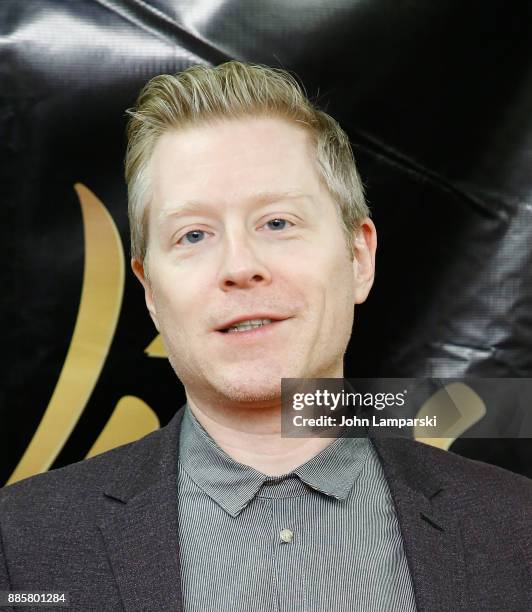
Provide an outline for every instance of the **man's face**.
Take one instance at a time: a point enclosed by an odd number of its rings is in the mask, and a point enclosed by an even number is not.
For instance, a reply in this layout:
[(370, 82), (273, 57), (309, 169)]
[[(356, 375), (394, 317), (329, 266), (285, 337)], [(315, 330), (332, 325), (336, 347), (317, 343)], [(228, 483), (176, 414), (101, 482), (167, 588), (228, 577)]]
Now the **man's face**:
[[(352, 329), (354, 304), (364, 300), (372, 284), (375, 241), (374, 225), (368, 219), (357, 236), (354, 261), (346, 245), (345, 235), (337, 207), (320, 179), (308, 132), (281, 119), (260, 117), (223, 121), (164, 134), (156, 145), (151, 162), (153, 196), (149, 206), (148, 283), (139, 262), (132, 261), (134, 271), (144, 285), (147, 305), (155, 324), (161, 334), (172, 366), (191, 397), (233, 402), (271, 400), (279, 397), (281, 377), (338, 377), (343, 375), (343, 357)], [(260, 327), (232, 329), (233, 324), (244, 321), (270, 320)]]

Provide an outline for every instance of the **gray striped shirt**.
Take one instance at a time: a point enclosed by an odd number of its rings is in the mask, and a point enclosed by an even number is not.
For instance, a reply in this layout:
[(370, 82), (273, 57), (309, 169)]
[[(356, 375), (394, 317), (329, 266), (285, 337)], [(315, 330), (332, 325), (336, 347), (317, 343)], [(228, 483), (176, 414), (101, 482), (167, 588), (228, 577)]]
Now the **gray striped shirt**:
[(180, 442), (178, 485), (179, 538), (184, 612), (249, 612), (398, 611), (416, 610), (412, 584), (393, 503), (379, 460), (370, 441), (365, 438), (338, 438), (317, 455), (287, 475), (270, 477), (235, 461), (219, 447), (199, 423), (187, 406), (184, 414)]

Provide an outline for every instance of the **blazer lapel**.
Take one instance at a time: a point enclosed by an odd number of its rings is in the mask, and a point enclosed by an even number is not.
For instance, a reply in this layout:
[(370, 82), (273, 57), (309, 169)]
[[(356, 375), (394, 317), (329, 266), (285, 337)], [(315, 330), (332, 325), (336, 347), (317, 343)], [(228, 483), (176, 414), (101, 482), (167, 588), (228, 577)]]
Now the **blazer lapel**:
[(378, 453), (395, 505), (403, 539), (405, 553), (412, 578), (417, 607), (420, 612), (455, 611), (467, 610), (464, 558), (460, 531), (458, 521), (452, 513), (452, 497), (448, 486), (432, 473), (427, 451), (420, 442), (396, 438), (381, 438), (371, 435), (371, 439)]
[(183, 410), (180, 410), (168, 425), (131, 446), (116, 471), (116, 478), (105, 488), (104, 507), (97, 521), (104, 540), (112, 569), (116, 579), (126, 612), (152, 610), (177, 612), (182, 611), (182, 600), (178, 543), (177, 492), (177, 469), (179, 433)]

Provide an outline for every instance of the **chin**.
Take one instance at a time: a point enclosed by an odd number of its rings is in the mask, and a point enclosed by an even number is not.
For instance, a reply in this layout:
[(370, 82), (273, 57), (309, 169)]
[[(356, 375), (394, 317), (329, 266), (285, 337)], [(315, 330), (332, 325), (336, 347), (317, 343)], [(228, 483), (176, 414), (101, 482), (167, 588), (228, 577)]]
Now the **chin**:
[(220, 385), (218, 390), (229, 400), (237, 402), (257, 402), (274, 400), (280, 398), (281, 394), (281, 380), (272, 381), (271, 379), (260, 381), (225, 381)]
[(214, 377), (213, 381), (217, 391), (232, 401), (253, 402), (268, 401), (280, 399), (281, 395), (281, 379), (284, 377), (296, 377), (297, 373), (288, 371), (288, 368), (280, 368), (278, 364), (273, 368), (245, 368), (237, 373), (233, 372), (229, 373), (225, 373), (220, 376)]
[(278, 389), (264, 387), (259, 389), (240, 386), (226, 387), (222, 390), (220, 390), (223, 395), (229, 402), (240, 403), (254, 403), (273, 402), (280, 399), (280, 384)]

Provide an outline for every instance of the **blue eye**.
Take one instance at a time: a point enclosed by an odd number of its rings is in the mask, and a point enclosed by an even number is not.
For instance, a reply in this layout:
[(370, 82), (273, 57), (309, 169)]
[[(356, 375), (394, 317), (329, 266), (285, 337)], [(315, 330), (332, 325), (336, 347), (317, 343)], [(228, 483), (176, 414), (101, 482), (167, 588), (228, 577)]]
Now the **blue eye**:
[(270, 220), (265, 224), (269, 226), (269, 228), (275, 230), (284, 229), (286, 226), (287, 221), (284, 219), (278, 218)]
[(194, 244), (199, 242), (204, 238), (205, 234), (206, 233), (202, 230), (193, 230), (187, 233), (179, 240), (179, 244), (182, 240), (187, 239), (188, 244)]

